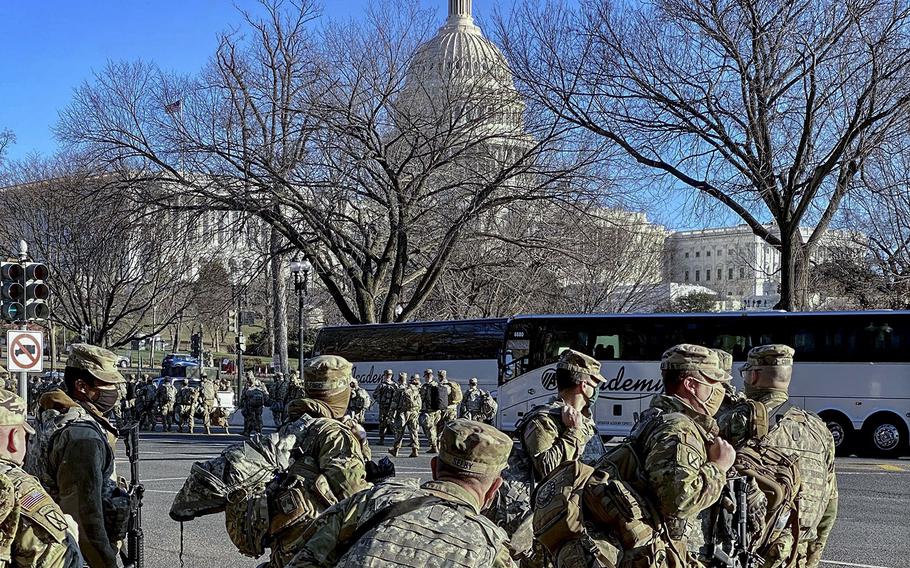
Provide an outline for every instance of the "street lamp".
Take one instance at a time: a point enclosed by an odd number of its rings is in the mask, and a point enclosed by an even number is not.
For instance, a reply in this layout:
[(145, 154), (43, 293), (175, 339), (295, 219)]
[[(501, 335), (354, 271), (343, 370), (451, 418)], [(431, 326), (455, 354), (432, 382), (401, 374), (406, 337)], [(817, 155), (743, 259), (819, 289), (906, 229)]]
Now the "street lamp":
[(304, 303), (307, 292), (308, 280), (309, 273), (312, 268), (311, 264), (306, 258), (301, 261), (295, 258), (290, 263), (290, 270), (293, 275), (294, 281), (294, 288), (298, 298), (298, 369), (302, 374), (304, 359)]

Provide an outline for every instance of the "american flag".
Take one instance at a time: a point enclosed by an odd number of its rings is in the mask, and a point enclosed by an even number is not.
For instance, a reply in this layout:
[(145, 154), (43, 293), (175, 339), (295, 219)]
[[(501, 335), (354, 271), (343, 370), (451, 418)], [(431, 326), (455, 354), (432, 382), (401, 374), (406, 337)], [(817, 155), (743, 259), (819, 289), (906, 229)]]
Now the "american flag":
[(165, 112), (168, 114), (177, 114), (181, 112), (182, 108), (182, 100), (177, 100), (169, 104), (164, 107)]
[(29, 510), (40, 502), (44, 498), (44, 494), (41, 492), (36, 490), (28, 495), (22, 500), (20, 504), (23, 509)]

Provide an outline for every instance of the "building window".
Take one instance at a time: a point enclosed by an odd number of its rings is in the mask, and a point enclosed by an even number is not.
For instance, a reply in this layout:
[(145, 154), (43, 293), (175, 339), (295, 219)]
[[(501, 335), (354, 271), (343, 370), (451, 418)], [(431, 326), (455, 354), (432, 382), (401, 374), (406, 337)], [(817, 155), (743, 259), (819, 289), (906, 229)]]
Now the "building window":
[(696, 258), (699, 258), (700, 256), (700, 252), (696, 252), (695, 254)]
[(728, 271), (728, 280), (730, 280), (734, 279), (734, 270), (733, 268), (729, 268)]
[(728, 256), (732, 256), (735, 255), (735, 250), (733, 249), (729, 249), (728, 252)]
[(722, 279), (722, 271), (721, 269), (717, 269), (716, 274), (716, 279), (719, 281), (723, 280)]
[(689, 258), (690, 254), (691, 253), (686, 252), (685, 254), (685, 258)]
[(706, 251), (706, 255), (707, 257), (711, 257), (711, 251)]
[(719, 257), (722, 256), (722, 250), (719, 249), (717, 252), (717, 256)]
[(685, 271), (685, 282), (689, 282), (690, 278), (690, 273), (689, 271)]
[(701, 271), (697, 270), (695, 272), (695, 281), (698, 282), (700, 281), (700, 272)]
[(745, 271), (744, 267), (740, 267), (739, 273), (739, 277), (741, 278), (745, 278)]
[(711, 271), (712, 270), (708, 269), (706, 271), (706, 281), (710, 281), (711, 279)]

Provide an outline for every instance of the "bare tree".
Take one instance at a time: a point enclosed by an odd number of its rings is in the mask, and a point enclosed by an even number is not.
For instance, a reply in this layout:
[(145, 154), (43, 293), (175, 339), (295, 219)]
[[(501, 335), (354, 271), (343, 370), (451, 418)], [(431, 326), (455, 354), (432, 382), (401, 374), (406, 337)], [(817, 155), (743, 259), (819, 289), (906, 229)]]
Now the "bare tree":
[[(699, 0), (655, 0), (632, 4), (585, 0), (577, 8), (557, 0), (524, 2), (510, 15), (497, 18), (497, 34), (526, 93), (568, 121), (602, 136), (647, 170), (726, 206), (759, 236), (782, 252), (780, 309), (792, 309), (804, 302), (808, 260), (871, 153), (906, 119), (909, 97), (908, 4), (902, 0), (793, 0), (782, 3)], [(804, 241), (799, 225), (812, 224), (815, 230)], [(773, 227), (762, 221), (770, 217)]]
[(176, 267), (188, 263), (183, 232), (163, 218), (137, 210), (131, 201), (117, 194), (96, 189), (106, 185), (106, 180), (91, 172), (74, 171), (60, 163), (71, 163), (68, 157), (57, 162), (17, 164), (5, 179), (12, 184), (0, 191), (0, 209), (5, 220), (0, 233), (0, 239), (11, 251), (20, 238), (27, 241), (34, 257), (47, 263), (50, 275), (52, 318), (67, 329), (79, 333), (88, 328), (87, 342), (112, 347), (124, 345), (132, 340), (152, 337), (176, 322), (193, 298)]
[[(248, 17), (249, 42), (236, 35), (225, 35), (208, 71), (200, 79), (176, 80), (143, 63), (112, 65), (77, 91), (74, 102), (63, 112), (59, 130), (62, 137), (109, 167), (127, 165), (135, 177), (155, 179), (190, 195), (194, 206), (249, 212), (261, 218), (313, 264), (315, 276), (349, 323), (407, 319), (418, 311), (435, 288), (457, 244), (482, 221), (514, 203), (559, 198), (574, 200), (563, 182), (589, 154), (572, 145), (571, 126), (557, 125), (548, 114), (525, 108), (511, 84), (503, 59), (468, 81), (459, 81), (461, 70), (435, 67), (421, 47), (433, 28), (428, 14), (405, 1), (375, 4), (364, 21), (347, 24), (331, 23), (317, 33), (312, 30), (313, 3), (306, 1), (293, 5), (264, 1), (265, 18)], [(180, 99), (180, 112), (165, 113), (164, 106)]]
[(16, 139), (15, 134), (10, 129), (4, 129), (0, 131), (0, 163), (2, 163), (9, 146), (15, 143)]

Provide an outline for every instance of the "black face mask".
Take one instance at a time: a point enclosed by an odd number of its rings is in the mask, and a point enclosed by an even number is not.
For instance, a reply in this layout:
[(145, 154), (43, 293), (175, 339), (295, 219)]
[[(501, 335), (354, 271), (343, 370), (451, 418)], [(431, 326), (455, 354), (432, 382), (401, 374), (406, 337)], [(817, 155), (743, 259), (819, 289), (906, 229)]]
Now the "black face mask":
[(105, 414), (115, 407), (118, 403), (120, 399), (120, 393), (118, 389), (98, 389), (98, 396), (91, 402), (94, 404), (101, 414)]

